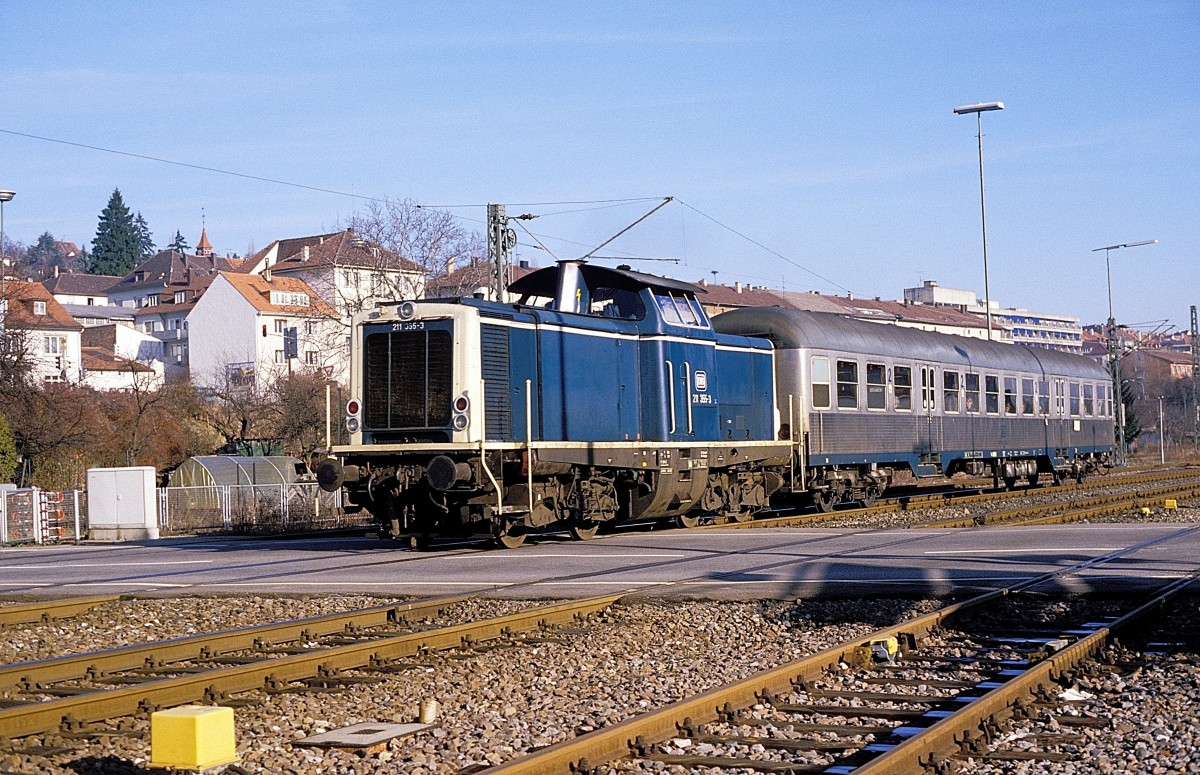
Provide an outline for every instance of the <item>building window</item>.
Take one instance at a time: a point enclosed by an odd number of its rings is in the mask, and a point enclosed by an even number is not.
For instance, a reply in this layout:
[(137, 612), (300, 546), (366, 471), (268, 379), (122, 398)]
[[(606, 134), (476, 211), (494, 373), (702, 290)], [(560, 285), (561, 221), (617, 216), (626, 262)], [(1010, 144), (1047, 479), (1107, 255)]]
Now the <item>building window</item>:
[(285, 333), (288, 326), (288, 321), (285, 319), (276, 319), (274, 322), (274, 329), (275, 333), (281, 334)]
[(44, 353), (51, 355), (59, 355), (62, 351), (62, 339), (57, 336), (44, 336)]
[(305, 362), (307, 365), (314, 366), (319, 365), (319, 353), (316, 351), (310, 350), (305, 352)]
[(944, 398), (943, 406), (945, 411), (951, 413), (955, 413), (959, 412), (959, 373), (954, 371), (944, 371), (943, 376)]
[(886, 410), (886, 367), (882, 364), (874, 364), (868, 363), (866, 367), (867, 397), (867, 409)]
[(814, 409), (830, 409), (830, 371), (828, 358), (821, 356), (813, 356), (811, 360), (812, 405)]
[(47, 312), (47, 305), (45, 301), (33, 301), (33, 314), (39, 316), (44, 316)]
[(858, 362), (838, 360), (836, 364), (837, 380), (837, 399), (839, 408), (856, 409), (858, 405)]
[(179, 304), (184, 303), (186, 299), (186, 292), (182, 291), (176, 291), (174, 295), (174, 303)]
[(159, 301), (159, 298), (157, 294), (147, 295), (144, 300), (144, 306), (148, 307), (157, 306)]
[(312, 335), (316, 333), (316, 321), (309, 320), (305, 322), (304, 327), (304, 331), (306, 335)]
[(905, 411), (912, 411), (912, 378), (911, 367), (897, 365), (894, 369), (894, 393), (896, 410)]
[(277, 364), (283, 364), (287, 362), (285, 357), (284, 350), (280, 349), (281, 350), (275, 350), (274, 355), (274, 362)]

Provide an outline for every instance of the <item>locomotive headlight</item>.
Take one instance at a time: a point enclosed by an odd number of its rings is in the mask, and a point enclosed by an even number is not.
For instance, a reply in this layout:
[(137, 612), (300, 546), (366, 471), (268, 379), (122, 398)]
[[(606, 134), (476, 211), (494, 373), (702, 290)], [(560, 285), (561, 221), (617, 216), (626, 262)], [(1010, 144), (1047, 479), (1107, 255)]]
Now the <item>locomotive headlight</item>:
[(458, 396), (453, 403), (453, 408), (454, 412), (462, 414), (467, 412), (470, 407), (470, 401), (467, 395), (465, 393)]
[(464, 431), (470, 426), (470, 418), (468, 413), (470, 409), (471, 403), (468, 395), (464, 392), (456, 397), (452, 403), (453, 416), (451, 422), (452, 428), (456, 431)]
[(452, 427), (457, 431), (465, 431), (468, 427), (470, 423), (468, 416), (464, 414), (456, 414), (452, 420)]
[(398, 306), (397, 311), (398, 317), (402, 320), (411, 320), (416, 315), (416, 305), (411, 301), (404, 301)]
[(360, 427), (360, 422), (358, 418), (354, 416), (350, 416), (346, 418), (346, 428), (349, 433), (356, 433)]
[(360, 411), (360, 402), (356, 399), (350, 399), (346, 405), (346, 414), (349, 416), (357, 416)]

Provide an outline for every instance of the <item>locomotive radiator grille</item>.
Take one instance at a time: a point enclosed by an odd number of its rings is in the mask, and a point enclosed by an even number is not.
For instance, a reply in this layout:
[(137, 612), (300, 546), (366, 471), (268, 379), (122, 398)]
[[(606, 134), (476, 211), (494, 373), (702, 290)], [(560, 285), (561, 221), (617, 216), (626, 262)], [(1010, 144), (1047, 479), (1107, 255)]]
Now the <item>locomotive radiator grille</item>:
[(365, 425), (370, 428), (425, 428), (446, 426), (451, 420), (452, 364), (452, 336), (448, 330), (422, 330), (371, 334), (365, 338), (363, 361), (364, 407)]
[(510, 358), (509, 328), (492, 325), (482, 325), (481, 330), (482, 354), (482, 372), (485, 383), (486, 434), (488, 439), (506, 439), (512, 432), (511, 379), (509, 370)]

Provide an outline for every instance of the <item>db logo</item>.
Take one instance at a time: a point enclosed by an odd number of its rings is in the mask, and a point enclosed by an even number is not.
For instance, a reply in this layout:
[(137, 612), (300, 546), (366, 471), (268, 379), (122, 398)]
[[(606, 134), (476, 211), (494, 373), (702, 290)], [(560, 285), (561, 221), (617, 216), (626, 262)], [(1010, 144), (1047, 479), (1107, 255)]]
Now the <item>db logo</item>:
[(697, 370), (694, 374), (695, 387), (697, 391), (703, 392), (707, 390), (707, 375), (705, 371), (701, 371)]

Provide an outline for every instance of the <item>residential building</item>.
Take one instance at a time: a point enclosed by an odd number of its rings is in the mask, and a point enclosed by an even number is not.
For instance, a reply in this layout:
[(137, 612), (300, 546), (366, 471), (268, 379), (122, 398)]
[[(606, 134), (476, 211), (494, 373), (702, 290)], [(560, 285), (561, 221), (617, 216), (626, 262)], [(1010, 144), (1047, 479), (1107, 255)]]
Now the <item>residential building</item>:
[[(338, 312), (303, 281), (295, 277), (276, 275), (272, 269), (265, 269), (259, 274), (219, 272), (189, 313), (191, 377), (193, 383), (214, 388), (226, 386), (266, 386), (284, 374), (300, 369), (319, 370), (342, 383), (348, 379), (348, 340)], [(296, 343), (295, 358), (288, 358), (288, 338), (294, 333)]]
[(150, 363), (143, 363), (136, 360), (121, 357), (101, 347), (86, 347), (82, 347), (82, 374), (81, 383), (85, 386), (102, 391), (152, 391), (161, 388), (164, 383), (163, 365), (161, 361)]
[(152, 366), (158, 364), (157, 371), (161, 373), (164, 349), (162, 341), (157, 337), (142, 332), (133, 327), (115, 323), (105, 325), (86, 327), (81, 336), (82, 347), (100, 349), (117, 357), (140, 362)]
[[(1083, 352), (1083, 332), (1077, 317), (1055, 313), (1036, 313), (1020, 308), (1003, 308), (993, 301), (991, 311), (993, 327), (999, 326), (1009, 333), (1004, 340), (1019, 344), (1076, 353)], [(921, 287), (904, 289), (904, 298), (907, 303), (953, 308), (986, 319), (988, 311), (986, 305), (980, 303), (974, 291), (940, 287), (935, 280), (925, 280)]]
[(204, 256), (192, 255), (173, 250), (165, 250), (156, 254), (145, 261), (111, 287), (108, 292), (110, 303), (129, 307), (140, 308), (158, 304), (163, 291), (173, 285), (189, 286), (199, 277), (215, 275), (218, 271), (236, 271), (243, 264), (241, 259), (223, 258), (210, 254)]
[(425, 270), (401, 256), (371, 243), (347, 230), (332, 233), (273, 242), (246, 261), (246, 271), (251, 274), (261, 274), (269, 269), (276, 277), (293, 277), (301, 280), (337, 311), (346, 325), (355, 313), (371, 309), (379, 302), (419, 298), (425, 294)]
[[(457, 268), (452, 265), (448, 274), (426, 279), (425, 298), (459, 298), (477, 296), (488, 298), (491, 281), (490, 273), (491, 267), (487, 262), (477, 261)], [(534, 270), (526, 260), (520, 260), (515, 264), (508, 264), (505, 282), (506, 286)]]
[(110, 304), (108, 296), (108, 290), (123, 278), (116, 276), (68, 273), (59, 273), (56, 268), (55, 276), (42, 283), (62, 305), (105, 306)]
[(81, 333), (83, 329), (42, 284), (7, 279), (0, 294), (0, 334), (4, 337), (6, 346), (13, 346), (13, 352), (22, 352), (30, 364), (30, 379), (39, 382), (51, 383), (64, 382), (77, 383), (81, 376)]
[(152, 302), (133, 311), (135, 327), (142, 333), (153, 336), (162, 343), (162, 355), (168, 376), (184, 375), (189, 369), (189, 324), (188, 317), (199, 299), (216, 277), (211, 274), (198, 274), (187, 272), (182, 279), (171, 283), (161, 290)]

